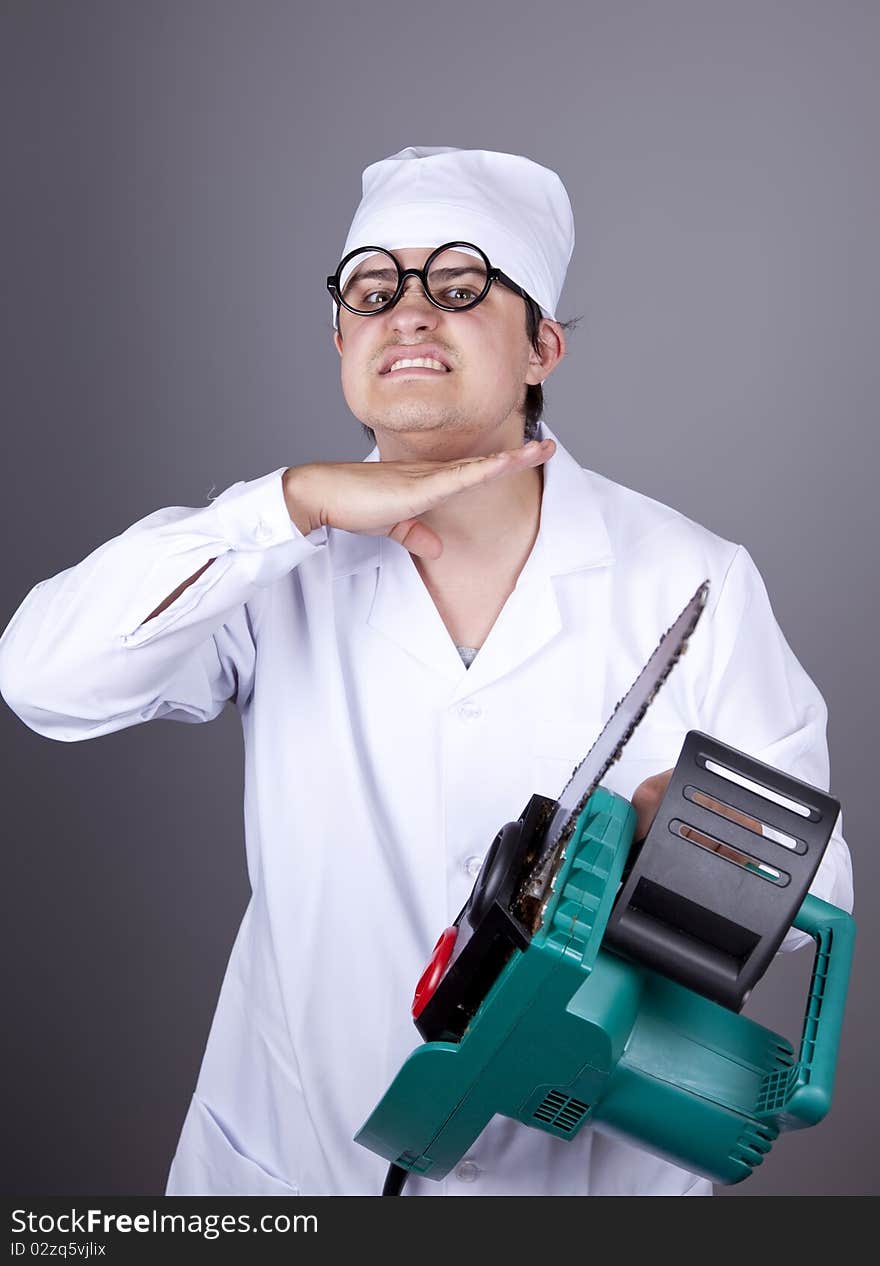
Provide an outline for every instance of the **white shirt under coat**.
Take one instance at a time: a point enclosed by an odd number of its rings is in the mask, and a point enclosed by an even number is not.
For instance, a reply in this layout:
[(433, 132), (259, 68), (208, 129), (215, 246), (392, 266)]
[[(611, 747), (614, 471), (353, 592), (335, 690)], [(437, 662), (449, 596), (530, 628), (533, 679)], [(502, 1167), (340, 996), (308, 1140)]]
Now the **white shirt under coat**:
[[(698, 583), (710, 579), (709, 602), (691, 642), (605, 783), (627, 797), (645, 777), (674, 766), (685, 732), (695, 727), (814, 784), (827, 789), (826, 707), (781, 634), (751, 556), (673, 510), (580, 467), (557, 439), (557, 452), (545, 465), (540, 532), (514, 589), (470, 668), (466, 668), (407, 550), (391, 540), (322, 528), (304, 537), (288, 517), (280, 470), (234, 484), (206, 506), (162, 508), (29, 592), (0, 638), (0, 690), (12, 710), (35, 732), (65, 742), (84, 740), (154, 719), (209, 722), (231, 701), (240, 713), (244, 732), (246, 850), (252, 894), (231, 953), (200, 1072), (168, 1179), (167, 1194), (379, 1194), (388, 1165), (352, 1140), (419, 1038), (409, 1014), (413, 990), (440, 931), (454, 921), (470, 892), (479, 863), (501, 824), (518, 816), (533, 792), (555, 796)], [(410, 1178), (405, 1194), (711, 1194), (709, 1182), (588, 1127), (568, 1142), (497, 1116), (446, 1181)], [(850, 911), (853, 899), (850, 859), (838, 825), (810, 891)], [(141, 623), (184, 579), (215, 555), (217, 560), (158, 617)], [(792, 930), (785, 949), (808, 939)]]

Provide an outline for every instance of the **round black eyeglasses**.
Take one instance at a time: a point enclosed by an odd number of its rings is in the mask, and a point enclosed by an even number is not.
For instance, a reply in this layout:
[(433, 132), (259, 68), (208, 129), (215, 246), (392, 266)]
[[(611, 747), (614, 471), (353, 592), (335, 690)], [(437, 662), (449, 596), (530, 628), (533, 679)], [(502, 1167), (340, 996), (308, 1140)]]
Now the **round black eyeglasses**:
[(484, 251), (470, 242), (454, 241), (440, 246), (433, 251), (421, 269), (403, 269), (391, 250), (373, 246), (357, 248), (343, 258), (334, 274), (327, 278), (327, 288), (334, 301), (356, 315), (372, 315), (386, 311), (397, 303), (403, 294), (407, 277), (411, 275), (418, 278), (429, 301), (443, 311), (466, 311), (478, 305), (487, 295), (493, 282), (498, 281), (528, 301), (528, 293), (498, 268), (492, 267)]

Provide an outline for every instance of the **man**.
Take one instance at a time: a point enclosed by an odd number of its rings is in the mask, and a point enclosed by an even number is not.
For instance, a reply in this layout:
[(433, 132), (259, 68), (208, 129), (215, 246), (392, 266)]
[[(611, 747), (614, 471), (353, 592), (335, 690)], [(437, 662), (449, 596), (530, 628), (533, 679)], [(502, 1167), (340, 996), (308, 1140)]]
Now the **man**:
[[(331, 289), (344, 394), (353, 413), (375, 433), (376, 447), (365, 461), (288, 467), (229, 488), (206, 507), (160, 509), (26, 596), (0, 641), (0, 688), (12, 708), (37, 733), (72, 742), (156, 718), (208, 722), (234, 699), (245, 729), (247, 862), (253, 892), (232, 951), (199, 1077), (168, 1180), (168, 1194), (378, 1194), (386, 1163), (351, 1140), (417, 1040), (410, 1018), (411, 992), (437, 936), (458, 915), (498, 826), (517, 816), (533, 791), (555, 796), (696, 585), (709, 578), (711, 599), (689, 647), (605, 783), (638, 801), (647, 825), (688, 728), (699, 728), (812, 782), (828, 785), (824, 703), (785, 643), (748, 554), (668, 509), (579, 467), (541, 421), (536, 444), (522, 444), (528, 402), (565, 353), (565, 338), (554, 314), (573, 246), (572, 210), (559, 177), (525, 158), (492, 152), (411, 148), (372, 166)], [(569, 1143), (496, 1117), (455, 1172), (439, 1184), (413, 1176), (405, 1194), (710, 1194), (709, 1182), (586, 1127)], [(847, 846), (836, 832), (811, 890), (850, 909), (852, 894)], [(524, 317), (538, 309), (539, 326), (530, 341)]]

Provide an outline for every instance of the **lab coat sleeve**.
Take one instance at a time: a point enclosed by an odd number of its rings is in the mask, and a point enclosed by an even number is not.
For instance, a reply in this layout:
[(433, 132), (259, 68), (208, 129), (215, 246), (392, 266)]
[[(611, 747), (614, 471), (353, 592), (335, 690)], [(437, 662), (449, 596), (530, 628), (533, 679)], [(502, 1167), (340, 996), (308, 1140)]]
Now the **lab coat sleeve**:
[[(791, 650), (774, 617), (764, 583), (749, 553), (741, 545), (735, 552), (723, 582), (711, 621), (711, 655), (707, 687), (701, 711), (704, 731), (766, 763), (824, 790), (829, 790), (829, 757), (826, 739), (827, 708), (820, 693)], [(854, 906), (851, 858), (842, 833), (842, 813), (839, 817), (809, 891), (821, 898), (850, 912)], [(779, 949), (793, 950), (809, 940), (807, 934), (791, 928)]]
[[(92, 552), (83, 561), (36, 585), (26, 596), (0, 638), (0, 694), (19, 718), (37, 733), (64, 742), (99, 736), (158, 717), (199, 723), (215, 718), (232, 697), (240, 707), (242, 692), (250, 689), (255, 653), (247, 600), (327, 545), (326, 528), (303, 536), (290, 518), (284, 498), (281, 468), (268, 475), (233, 484), (203, 508), (167, 507), (150, 514)], [(147, 615), (210, 559), (216, 560), (160, 614), (147, 622)]]

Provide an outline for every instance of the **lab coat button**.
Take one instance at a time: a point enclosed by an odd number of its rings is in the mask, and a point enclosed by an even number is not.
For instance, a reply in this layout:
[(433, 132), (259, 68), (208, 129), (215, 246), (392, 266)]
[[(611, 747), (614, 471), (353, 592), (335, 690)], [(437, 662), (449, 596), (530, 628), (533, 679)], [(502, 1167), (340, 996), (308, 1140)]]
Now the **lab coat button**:
[(479, 1166), (475, 1162), (468, 1160), (464, 1160), (457, 1165), (455, 1173), (460, 1181), (469, 1183), (476, 1181), (481, 1171)]
[(479, 718), (482, 714), (482, 710), (478, 705), (471, 703), (463, 703), (458, 710), (459, 717), (463, 720), (469, 721)]
[(464, 868), (467, 874), (475, 879), (481, 870), (483, 858), (476, 856), (470, 856), (464, 860)]

